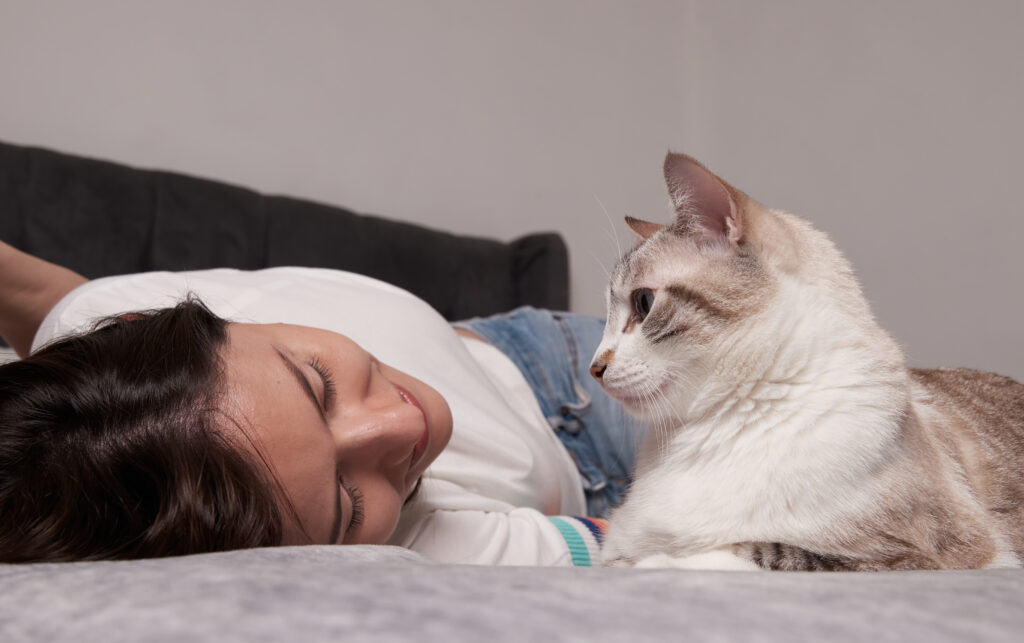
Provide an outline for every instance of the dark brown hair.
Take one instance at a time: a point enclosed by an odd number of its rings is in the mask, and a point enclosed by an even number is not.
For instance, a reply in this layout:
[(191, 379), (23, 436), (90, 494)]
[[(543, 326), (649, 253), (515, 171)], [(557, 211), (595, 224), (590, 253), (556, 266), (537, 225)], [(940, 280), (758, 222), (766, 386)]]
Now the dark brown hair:
[(227, 324), (194, 299), (172, 308), (109, 319), (92, 332), (58, 341), (21, 360), (0, 367), (0, 562), (57, 561), (155, 557), (274, 545), (281, 542), (282, 525), (273, 487), (260, 464), (222, 430), (231, 421), (217, 409), (222, 396), (222, 364), (218, 352), (226, 344)]

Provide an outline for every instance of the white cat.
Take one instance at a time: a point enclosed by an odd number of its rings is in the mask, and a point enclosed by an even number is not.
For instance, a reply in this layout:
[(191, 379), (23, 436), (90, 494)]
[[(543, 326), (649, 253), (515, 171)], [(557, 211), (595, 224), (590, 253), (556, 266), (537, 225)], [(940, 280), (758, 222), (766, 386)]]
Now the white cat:
[(746, 569), (892, 569), (1018, 567), (1024, 557), (1024, 386), (1008, 378), (969, 370), (910, 370), (900, 348), (875, 320), (847, 261), (825, 235), (795, 216), (764, 208), (689, 157), (671, 153), (665, 160), (665, 177), (677, 215), (667, 227), (627, 217), (627, 224), (643, 240), (618, 263), (609, 289), (607, 327), (590, 369), (609, 394), (652, 425), (638, 459), (636, 478), (623, 505), (613, 512), (603, 552), (607, 564)]

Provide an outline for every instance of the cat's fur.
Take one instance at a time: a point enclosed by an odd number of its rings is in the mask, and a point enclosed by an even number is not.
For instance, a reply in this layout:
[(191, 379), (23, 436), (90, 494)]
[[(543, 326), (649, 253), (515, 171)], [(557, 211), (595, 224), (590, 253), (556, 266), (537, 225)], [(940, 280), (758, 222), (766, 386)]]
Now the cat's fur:
[[(591, 370), (610, 394), (653, 425), (639, 456), (636, 478), (623, 505), (613, 512), (603, 550), (606, 564), (686, 567), (857, 570), (1019, 567), (1024, 559), (1024, 386), (1006, 377), (964, 369), (908, 370), (902, 350), (877, 323), (848, 262), (825, 235), (795, 216), (763, 207), (685, 155), (669, 154), (664, 172), (677, 215), (668, 226), (627, 218), (628, 225), (644, 240), (618, 262), (608, 293), (608, 323)], [(640, 288), (653, 290), (653, 306), (645, 313)]]

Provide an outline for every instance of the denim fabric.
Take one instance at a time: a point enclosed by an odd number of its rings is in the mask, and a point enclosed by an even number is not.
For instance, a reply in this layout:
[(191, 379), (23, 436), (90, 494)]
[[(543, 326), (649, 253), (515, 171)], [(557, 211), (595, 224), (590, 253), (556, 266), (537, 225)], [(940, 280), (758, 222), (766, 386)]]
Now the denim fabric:
[(504, 314), (458, 322), (455, 326), (467, 329), (491, 343), (511, 359), (523, 374), (549, 423), (576, 463), (587, 501), (588, 516), (603, 517), (620, 502), (631, 480), (636, 452), (645, 426), (624, 412), (622, 406), (606, 395), (600, 385), (589, 375), (589, 365), (603, 333), (604, 321), (590, 316), (523, 307)]

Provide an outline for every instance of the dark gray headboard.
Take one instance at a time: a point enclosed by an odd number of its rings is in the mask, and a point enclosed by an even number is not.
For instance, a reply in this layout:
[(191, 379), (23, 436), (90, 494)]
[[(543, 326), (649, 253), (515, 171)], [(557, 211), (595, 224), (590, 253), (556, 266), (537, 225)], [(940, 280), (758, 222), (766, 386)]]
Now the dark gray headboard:
[(457, 235), (294, 198), (262, 195), (249, 189), (163, 171), (151, 171), (39, 149), (0, 143), (0, 239), (29, 253), (66, 266), (90, 278), (152, 270), (187, 270), (220, 267), (251, 269), (287, 265), (337, 268), (365, 274), (396, 284), (422, 297), (450, 320), (504, 311), (522, 305), (566, 310), (569, 296), (567, 249), (558, 233), (533, 234), (508, 242)]

